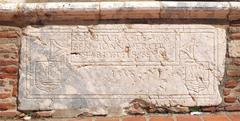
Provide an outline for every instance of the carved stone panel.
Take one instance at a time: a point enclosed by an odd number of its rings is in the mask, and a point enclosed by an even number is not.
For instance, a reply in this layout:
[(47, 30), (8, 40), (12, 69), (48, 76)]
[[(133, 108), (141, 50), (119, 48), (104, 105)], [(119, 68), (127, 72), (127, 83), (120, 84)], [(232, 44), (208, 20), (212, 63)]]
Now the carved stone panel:
[(113, 107), (122, 108), (126, 106), (132, 100), (138, 98), (150, 101), (157, 106), (207, 106), (220, 104), (221, 100), (218, 88), (219, 83), (222, 79), (224, 72), (224, 58), (226, 50), (226, 41), (224, 29), (208, 25), (164, 25), (132, 24), (119, 24), (113, 25), (109, 24), (85, 26), (84, 25), (74, 26), (47, 26), (36, 28), (29, 26), (25, 29), (24, 37), (22, 41), (21, 54), (21, 59), (19, 98), (19, 109), (24, 110), (40, 110), (78, 108), (87, 108), (98, 107), (109, 108)]

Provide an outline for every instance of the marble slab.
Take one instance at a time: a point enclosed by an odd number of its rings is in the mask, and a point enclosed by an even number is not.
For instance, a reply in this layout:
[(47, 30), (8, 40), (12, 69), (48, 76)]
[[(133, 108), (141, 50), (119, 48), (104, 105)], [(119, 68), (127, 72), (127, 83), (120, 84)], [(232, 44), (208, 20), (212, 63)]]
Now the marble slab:
[(20, 110), (38, 110), (91, 108), (96, 107), (107, 109), (114, 107), (122, 109), (128, 105), (134, 99), (141, 99), (149, 101), (157, 106), (210, 106), (220, 104), (222, 100), (219, 91), (218, 87), (223, 77), (226, 48), (226, 34), (225, 29), (209, 25), (191, 24), (192, 25), (156, 24), (101, 24), (97, 25), (81, 25), (69, 26), (65, 25), (43, 26), (29, 26), (24, 29), (24, 36), (22, 40), (21, 53), (19, 89), (19, 104), (18, 106)]

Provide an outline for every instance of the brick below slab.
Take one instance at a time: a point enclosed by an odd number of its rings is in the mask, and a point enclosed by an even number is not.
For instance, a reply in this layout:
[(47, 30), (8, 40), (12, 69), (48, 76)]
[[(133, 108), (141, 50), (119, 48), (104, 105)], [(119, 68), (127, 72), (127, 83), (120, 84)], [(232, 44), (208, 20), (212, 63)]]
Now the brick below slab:
[(228, 117), (233, 121), (240, 121), (240, 114), (228, 114)]
[(176, 117), (177, 119), (177, 121), (201, 121), (201, 119), (197, 116), (185, 115), (181, 115)]
[(123, 118), (123, 120), (121, 121), (146, 121), (146, 118), (142, 116), (130, 116), (132, 117), (127, 117)]
[(95, 121), (120, 121), (119, 118), (96, 118)]
[(174, 121), (173, 117), (167, 116), (153, 116), (155, 117), (151, 117), (149, 121)]

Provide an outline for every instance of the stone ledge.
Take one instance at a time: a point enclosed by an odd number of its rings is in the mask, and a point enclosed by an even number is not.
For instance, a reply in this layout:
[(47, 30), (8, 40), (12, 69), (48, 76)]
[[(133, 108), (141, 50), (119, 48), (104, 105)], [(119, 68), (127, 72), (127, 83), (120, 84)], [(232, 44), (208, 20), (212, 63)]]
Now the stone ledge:
[(240, 11), (240, 2), (184, 2), (162, 1), (140, 1), (138, 2), (72, 2), (50, 3), (5, 3), (0, 4), (0, 21), (31, 22), (44, 21), (67, 20), (95, 20), (118, 19), (164, 19), (168, 18), (173, 19), (222, 19), (230, 21), (240, 19), (240, 15), (238, 14)]

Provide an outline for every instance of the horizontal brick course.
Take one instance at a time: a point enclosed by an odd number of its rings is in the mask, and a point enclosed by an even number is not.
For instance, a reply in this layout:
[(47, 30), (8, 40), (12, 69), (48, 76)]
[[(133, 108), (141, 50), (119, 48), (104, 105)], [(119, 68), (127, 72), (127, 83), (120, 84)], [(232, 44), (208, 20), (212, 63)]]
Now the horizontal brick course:
[[(128, 117), (130, 116), (114, 117), (105, 117), (87, 118), (88, 117), (82, 118), (81, 117), (75, 118), (60, 118), (62, 119), (48, 118), (44, 120), (51, 121), (240, 121), (240, 113), (220, 113), (218, 114), (203, 114), (194, 116), (187, 114), (179, 114), (171, 115), (167, 114), (161, 115), (163, 114), (144, 116), (134, 116)], [(17, 115), (20, 115), (20, 113), (17, 113)], [(1, 117), (1, 113), (0, 111), (0, 115)], [(13, 115), (15, 115), (14, 112)]]

